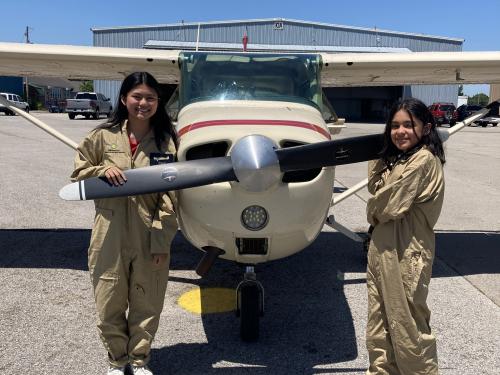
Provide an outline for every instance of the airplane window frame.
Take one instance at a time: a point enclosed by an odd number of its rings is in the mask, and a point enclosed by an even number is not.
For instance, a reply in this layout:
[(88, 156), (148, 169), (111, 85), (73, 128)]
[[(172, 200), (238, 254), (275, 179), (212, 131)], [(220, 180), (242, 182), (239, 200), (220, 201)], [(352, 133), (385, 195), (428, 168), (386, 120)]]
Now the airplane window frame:
[(321, 59), (318, 55), (302, 54), (257, 54), (194, 52), (182, 52), (181, 57), (181, 73), (182, 77), (179, 92), (179, 110), (191, 103), (215, 100), (255, 100), (292, 102), (310, 105), (321, 111), (323, 98), (320, 82)]

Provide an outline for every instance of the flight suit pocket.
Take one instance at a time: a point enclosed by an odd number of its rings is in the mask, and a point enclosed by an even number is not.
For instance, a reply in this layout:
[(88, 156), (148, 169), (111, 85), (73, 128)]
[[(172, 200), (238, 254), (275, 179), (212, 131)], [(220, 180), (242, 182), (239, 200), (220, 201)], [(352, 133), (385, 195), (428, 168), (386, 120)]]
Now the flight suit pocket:
[(170, 258), (170, 254), (166, 254), (166, 260), (163, 264), (159, 265), (153, 265), (151, 271), (152, 283), (154, 295), (161, 300), (163, 300), (166, 292), (167, 285), (169, 272)]
[(120, 295), (119, 291), (116, 287), (119, 281), (119, 275), (112, 271), (107, 271), (100, 274), (92, 274), (92, 280), (94, 291), (94, 295), (99, 317), (101, 321), (105, 322), (110, 320), (111, 316), (110, 312), (117, 310), (119, 310), (123, 303), (124, 298)]
[(403, 264), (401, 264), (403, 285), (408, 298), (412, 300), (421, 279), (423, 269), (425, 264), (422, 255), (421, 251), (413, 250), (406, 253), (403, 259)]
[(109, 229), (113, 214), (113, 210), (109, 209), (102, 208), (96, 207), (96, 213), (94, 221), (94, 225), (92, 231), (89, 249), (94, 250), (99, 250), (101, 249), (108, 234)]

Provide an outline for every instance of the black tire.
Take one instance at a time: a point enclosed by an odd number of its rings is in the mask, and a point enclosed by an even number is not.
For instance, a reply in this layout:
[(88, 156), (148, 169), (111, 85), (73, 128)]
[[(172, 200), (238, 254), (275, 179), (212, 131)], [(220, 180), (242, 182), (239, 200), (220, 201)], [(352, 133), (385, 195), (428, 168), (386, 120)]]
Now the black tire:
[(90, 115), (88, 114), (83, 115), (85, 116), (85, 119), (89, 119), (90, 117)]
[(30, 109), (29, 107), (26, 107), (25, 112), (29, 113)]
[(486, 123), (482, 123), (481, 126), (483, 127), (487, 127), (487, 124)]
[(259, 337), (259, 324), (261, 307), (260, 306), (261, 294), (259, 286), (256, 284), (246, 284), (241, 287), (240, 292), (240, 336), (243, 341), (248, 342), (256, 341)]
[(75, 119), (75, 114), (73, 113), (68, 113), (69, 120), (70, 118), (71, 120)]
[(492, 126), (495, 127), (499, 124), (497, 123), (492, 123)]
[(96, 109), (95, 113), (91, 116), (93, 116), (93, 119), (98, 119), (100, 118), (100, 114), (99, 109)]

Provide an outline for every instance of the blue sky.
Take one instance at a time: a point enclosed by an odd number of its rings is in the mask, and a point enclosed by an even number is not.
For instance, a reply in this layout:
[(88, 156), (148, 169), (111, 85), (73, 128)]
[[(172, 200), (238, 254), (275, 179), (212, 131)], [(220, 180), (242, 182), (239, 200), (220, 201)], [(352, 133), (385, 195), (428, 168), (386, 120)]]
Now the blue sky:
[[(30, 26), (30, 40), (35, 43), (92, 45), (92, 27), (105, 27), (160, 24), (186, 22), (275, 18), (285, 18), (371, 28), (375, 27), (382, 29), (465, 39), (463, 49), (467, 51), (475, 51), (500, 50), (500, 37), (497, 29), (500, 18), (500, 0), (484, 0), (478, 3), (444, 0), (437, 1), (433, 0), (406, 1), (400, 0), (320, 0), (310, 1), (280, 0), (276, 1), (268, 0), (205, 0), (163, 1), (159, 0), (135, 1), (126, 0), (118, 1), (86, 0), (81, 1), (55, 0), (45, 2), (38, 0), (2, 2), (2, 24), (0, 28), (0, 42), (25, 42), (24, 34), (26, 26)], [(470, 85), (465, 88), (466, 94), (471, 95), (480, 91), (488, 93), (488, 85)]]

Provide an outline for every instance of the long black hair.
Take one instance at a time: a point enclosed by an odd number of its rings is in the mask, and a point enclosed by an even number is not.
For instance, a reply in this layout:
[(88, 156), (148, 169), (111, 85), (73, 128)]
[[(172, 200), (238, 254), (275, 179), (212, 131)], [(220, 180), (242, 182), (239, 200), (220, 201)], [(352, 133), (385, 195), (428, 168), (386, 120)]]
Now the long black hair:
[[(395, 159), (401, 155), (401, 151), (394, 145), (391, 139), (391, 124), (396, 113), (401, 110), (407, 112), (411, 120), (413, 131), (415, 127), (415, 119), (420, 120), (424, 125), (429, 124), (431, 125), (429, 133), (423, 133), (418, 143), (413, 149), (421, 147), (425, 145), (430, 152), (441, 160), (442, 164), (446, 162), (442, 141), (438, 134), (435, 121), (430, 111), (422, 101), (414, 98), (408, 98), (404, 100), (396, 102), (391, 109), (386, 124), (384, 132), (384, 146), (380, 156), (389, 166)], [(406, 152), (412, 152), (412, 149)]]
[(177, 146), (177, 135), (173, 126), (167, 114), (165, 107), (167, 99), (163, 95), (159, 84), (155, 78), (150, 74), (146, 72), (135, 72), (130, 74), (123, 80), (117, 100), (114, 112), (109, 120), (97, 128), (110, 128), (116, 126), (120, 126), (128, 117), (128, 111), (126, 107), (122, 102), (122, 98), (125, 98), (129, 92), (137, 86), (143, 84), (155, 90), (158, 96), (158, 106), (155, 114), (151, 117), (150, 124), (153, 130), (156, 144), (159, 150), (161, 147), (161, 143), (166, 140), (165, 133), (169, 134)]

